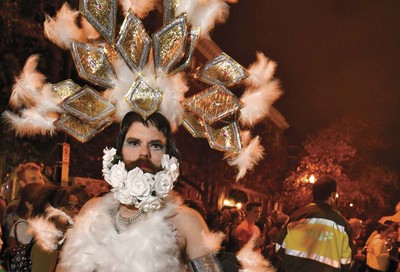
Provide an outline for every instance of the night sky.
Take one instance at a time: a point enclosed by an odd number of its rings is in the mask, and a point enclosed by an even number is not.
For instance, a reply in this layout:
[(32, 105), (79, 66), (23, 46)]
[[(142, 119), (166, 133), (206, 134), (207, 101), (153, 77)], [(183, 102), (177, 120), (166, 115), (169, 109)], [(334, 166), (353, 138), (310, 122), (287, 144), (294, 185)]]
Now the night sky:
[(400, 136), (399, 108), (400, 96), (400, 0), (379, 0), (314, 0), (298, 1), (278, 0), (243, 0), (236, 4), (232, 4), (228, 21), (223, 25), (218, 25), (212, 34), (213, 39), (221, 49), (246, 67), (255, 60), (255, 52), (260, 51), (278, 63), (277, 76), (281, 81), (284, 94), (275, 106), (285, 117), (290, 126), (289, 133), (290, 140), (296, 144), (301, 143), (307, 136), (327, 126), (332, 122), (346, 116), (356, 116), (384, 126), (386, 134), (385, 139), (393, 147), (382, 156), (383, 161), (400, 170), (399, 156), (400, 148), (399, 140)]

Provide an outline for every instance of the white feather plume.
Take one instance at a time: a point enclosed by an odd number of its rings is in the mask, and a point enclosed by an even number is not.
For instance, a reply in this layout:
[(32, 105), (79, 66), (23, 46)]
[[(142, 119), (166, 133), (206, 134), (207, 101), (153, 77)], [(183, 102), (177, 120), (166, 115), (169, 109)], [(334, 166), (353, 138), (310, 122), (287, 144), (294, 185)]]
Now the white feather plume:
[(100, 35), (94, 27), (87, 21), (85, 17), (82, 16), (81, 19), (81, 38), (83, 41), (88, 39), (95, 40), (99, 38), (100, 36)]
[(255, 244), (255, 240), (251, 239), (245, 246), (243, 246), (241, 250), (236, 254), (237, 258), (240, 262), (243, 268), (243, 272), (276, 272), (275, 268), (271, 265), (269, 261), (263, 257), (261, 253), (253, 250)]
[(69, 49), (71, 40), (83, 41), (82, 36), (82, 32), (76, 24), (76, 19), (80, 12), (70, 9), (68, 3), (65, 3), (57, 13), (55, 19), (47, 15), (44, 25), (44, 33), (47, 38), (58, 46), (63, 49)]
[(128, 12), (130, 8), (131, 9), (137, 17), (141, 19), (147, 16), (149, 12), (155, 9), (156, 3), (157, 5), (157, 0), (120, 0), (120, 4), (121, 4), (123, 8), (123, 13), (125, 17)]
[(9, 111), (4, 111), (2, 114), (2, 118), (10, 128), (15, 131), (16, 136), (33, 136), (38, 134), (41, 135), (52, 135), (56, 132), (56, 127), (52, 124), (58, 117), (54, 115), (48, 116), (43, 116), (43, 114), (36, 109), (25, 109), (20, 112), (20, 116)]
[(253, 63), (251, 64), (247, 70), (249, 72), (249, 76), (244, 80), (245, 84), (251, 87), (257, 88), (263, 84), (265, 84), (272, 80), (277, 66), (276, 62), (273, 61), (268, 59), (262, 52), (257, 52), (256, 55), (257, 60)]
[(159, 110), (170, 122), (172, 131), (176, 131), (181, 123), (184, 110), (182, 104), (185, 94), (189, 89), (186, 83), (184, 75), (181, 73), (176, 74), (172, 75), (163, 74), (157, 78), (157, 88), (163, 91), (163, 98)]
[(224, 158), (228, 158), (228, 164), (232, 166), (236, 166), (238, 170), (238, 173), (236, 177), (237, 181), (245, 176), (247, 171), (251, 171), (254, 167), (263, 157), (264, 153), (264, 149), (261, 145), (259, 136), (257, 136), (251, 140), (248, 146), (244, 147), (236, 157), (232, 158), (230, 153), (226, 154)]
[(16, 109), (22, 107), (31, 107), (35, 105), (40, 99), (40, 94), (39, 90), (41, 89), (43, 85), (45, 80), (45, 76), (36, 70), (39, 59), (39, 55), (31, 55), (27, 60), (22, 71), (20, 75), (16, 80), (16, 83), (14, 84), (12, 92), (9, 103), (11, 108)]
[(52, 251), (56, 249), (58, 244), (59, 240), (63, 238), (63, 232), (57, 229), (55, 225), (49, 221), (48, 221), (41, 217), (36, 217), (28, 220), (29, 224), (29, 232), (32, 233), (35, 238), (35, 242), (45, 250), (48, 251)]
[(186, 13), (188, 20), (194, 28), (200, 27), (201, 31), (201, 35), (204, 37), (208, 37), (209, 33), (214, 27), (216, 23), (220, 23), (224, 22), (227, 18), (229, 13), (229, 6), (225, 1), (221, 0), (204, 0), (200, 1), (182, 1), (177, 9), (177, 14)]
[(129, 90), (132, 84), (137, 76), (137, 74), (132, 71), (123, 60), (122, 58), (117, 58), (113, 63), (113, 67), (116, 74), (115, 84), (113, 89), (107, 90), (106, 95), (111, 103), (115, 104), (117, 108), (115, 115), (116, 121), (120, 121), (127, 112), (131, 111), (130, 107), (125, 101), (124, 97)]
[(48, 115), (52, 113), (63, 113), (64, 111), (59, 105), (62, 101), (61, 97), (53, 93), (52, 88), (52, 84), (50, 83), (46, 83), (41, 90), (41, 97), (36, 107), (38, 111), (43, 113), (44, 114)]
[(272, 105), (282, 94), (278, 80), (273, 80), (255, 89), (247, 89), (243, 94), (241, 98), (242, 102), (246, 105), (240, 110), (239, 122), (244, 126), (253, 126), (268, 115)]

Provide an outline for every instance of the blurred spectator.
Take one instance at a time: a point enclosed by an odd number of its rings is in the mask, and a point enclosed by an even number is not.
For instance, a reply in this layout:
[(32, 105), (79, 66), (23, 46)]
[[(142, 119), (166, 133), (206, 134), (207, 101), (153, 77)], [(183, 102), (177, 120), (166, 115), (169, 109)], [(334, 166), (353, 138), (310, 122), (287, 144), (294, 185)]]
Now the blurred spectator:
[(234, 232), (234, 236), (238, 243), (239, 250), (248, 242), (252, 239), (255, 239), (255, 247), (258, 251), (263, 246), (264, 242), (264, 238), (260, 236), (260, 231), (259, 227), (255, 224), (259, 219), (261, 211), (261, 203), (255, 202), (251, 202), (246, 204), (246, 211), (245, 220), (238, 226)]
[(389, 254), (387, 249), (385, 245), (385, 241), (388, 237), (390, 230), (389, 226), (384, 224), (379, 224), (377, 227), (377, 234), (373, 236), (372, 240), (369, 243), (367, 247), (367, 271), (372, 272), (380, 271), (384, 271), (388, 268), (389, 262)]
[(346, 219), (336, 210), (332, 207), (336, 199), (336, 193), (337, 187), (336, 180), (329, 176), (323, 176), (316, 181), (312, 187), (312, 193), (314, 202), (296, 211), (290, 216), (288, 221), (283, 227), (277, 240), (276, 248), (279, 254), (282, 255), (282, 267), (284, 271), (297, 271), (301, 272), (320, 271), (328, 272), (332, 271), (348, 271), (352, 260), (352, 240), (351, 229)]
[(17, 245), (16, 236), (20, 244), (29, 244), (33, 237), (28, 231), (29, 224), (28, 219), (32, 216), (33, 208), (34, 203), (38, 200), (37, 198), (39, 193), (45, 185), (38, 183), (30, 183), (25, 186), (21, 189), (20, 196), (20, 200), (16, 212), (19, 218), (13, 225), (10, 231), (8, 239), (8, 246), (13, 247)]
[(238, 240), (235, 238), (234, 233), (239, 225), (243, 222), (244, 217), (242, 211), (236, 208), (235, 208), (231, 210), (230, 215), (231, 219), (230, 220), (230, 224), (228, 228), (228, 230), (226, 234), (226, 242), (227, 240), (226, 247), (226, 251), (231, 252), (236, 252), (240, 249)]

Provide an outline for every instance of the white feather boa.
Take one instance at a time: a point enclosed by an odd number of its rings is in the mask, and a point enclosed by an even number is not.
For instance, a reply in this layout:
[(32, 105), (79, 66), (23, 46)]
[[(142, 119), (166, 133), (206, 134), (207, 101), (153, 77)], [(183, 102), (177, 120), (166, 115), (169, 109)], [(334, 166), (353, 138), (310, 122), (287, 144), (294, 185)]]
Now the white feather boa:
[(137, 271), (145, 272), (168, 271), (183, 271), (184, 267), (180, 255), (180, 250), (173, 230), (170, 221), (165, 219), (174, 215), (180, 202), (170, 202), (162, 209), (152, 212), (147, 218), (132, 225), (120, 233), (117, 233), (114, 223), (116, 211), (119, 203), (110, 194), (97, 200), (92, 200), (91, 207), (86, 213), (77, 216), (74, 227), (68, 231), (66, 241), (61, 254), (60, 266), (65, 272), (72, 271), (89, 272), (116, 271), (120, 272)]
[(276, 272), (275, 268), (271, 265), (269, 261), (264, 258), (261, 253), (258, 252), (253, 250), (255, 242), (253, 238), (237, 253), (237, 257), (241, 264), (243, 268), (244, 269), (240, 271), (247, 272)]
[(157, 3), (157, 0), (120, 0), (120, 2), (123, 8), (123, 13), (125, 17), (129, 10), (130, 9), (134, 12), (137, 17), (141, 19), (146, 17), (150, 11), (152, 11), (155, 7)]

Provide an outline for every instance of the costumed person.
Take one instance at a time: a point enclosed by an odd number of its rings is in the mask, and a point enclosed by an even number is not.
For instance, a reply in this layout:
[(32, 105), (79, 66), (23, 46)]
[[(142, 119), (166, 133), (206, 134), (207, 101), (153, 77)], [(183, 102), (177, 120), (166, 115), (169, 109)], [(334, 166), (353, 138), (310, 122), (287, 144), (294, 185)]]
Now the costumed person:
[(282, 257), (282, 267), (285, 272), (298, 272), (321, 271), (328, 272), (349, 271), (350, 266), (352, 259), (352, 247), (353, 239), (350, 225), (344, 217), (336, 210), (332, 206), (336, 198), (336, 180), (329, 176), (322, 176), (313, 184), (312, 193), (314, 202), (296, 211), (290, 216), (288, 221), (283, 227), (278, 237), (276, 245), (276, 249)]
[(103, 175), (113, 188), (111, 193), (103, 197), (90, 200), (82, 209), (75, 221), (74, 227), (67, 232), (66, 241), (63, 248), (59, 265), (63, 271), (174, 271), (184, 271), (186, 262), (191, 271), (224, 271), (216, 256), (222, 237), (209, 232), (204, 220), (197, 211), (182, 205), (180, 199), (171, 192), (179, 173), (179, 154), (174, 142), (167, 119), (161, 113), (154, 113), (145, 120), (137, 113), (129, 112), (122, 121), (116, 149), (106, 150), (103, 160)]
[[(257, 52), (257, 60), (246, 69), (212, 43), (209, 34), (216, 24), (226, 20), (231, 0), (153, 1), (99, 1), (81, 0), (78, 13), (65, 3), (54, 18), (46, 17), (45, 36), (63, 49), (71, 50), (77, 73), (83, 79), (103, 89), (98, 91), (88, 85), (81, 87), (71, 79), (53, 84), (45, 83), (45, 76), (37, 72), (38, 56), (31, 56), (27, 61), (21, 74), (16, 80), (9, 104), (13, 111), (6, 111), (1, 115), (18, 136), (51, 135), (60, 130), (84, 144), (114, 122), (121, 122), (121, 130), (116, 149), (105, 150), (103, 165), (104, 178), (113, 188), (111, 194), (91, 200), (83, 207), (73, 227), (67, 232), (66, 241), (61, 256), (60, 267), (68, 271), (183, 271), (187, 262), (191, 271), (220, 271), (222, 268), (215, 255), (218, 250), (220, 236), (210, 233), (202, 218), (193, 210), (181, 205), (179, 200), (170, 192), (178, 176), (178, 153), (172, 142), (171, 130), (176, 131), (181, 124), (194, 136), (207, 139), (210, 147), (223, 152), (228, 164), (237, 168), (236, 180), (241, 179), (262, 159), (264, 152), (260, 137), (251, 135), (250, 129), (269, 115), (273, 103), (282, 93), (279, 82), (274, 77), (276, 63)], [(268, 262), (252, 250), (255, 244), (249, 243), (236, 255), (244, 271), (271, 271)], [(142, 20), (150, 13), (157, 15), (162, 5), (162, 26), (149, 37)], [(209, 86), (189, 97), (184, 97), (190, 86), (202, 86), (188, 81), (201, 81)], [(228, 89), (240, 84), (244, 90), (240, 98)], [(123, 8), (124, 21), (121, 25), (117, 23), (117, 8)], [(151, 29), (155, 29), (156, 20), (151, 20)], [(200, 58), (191, 58), (195, 54), (200, 54)]]

